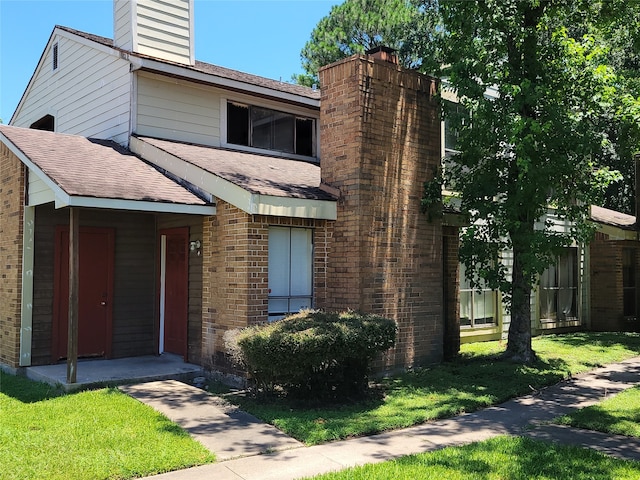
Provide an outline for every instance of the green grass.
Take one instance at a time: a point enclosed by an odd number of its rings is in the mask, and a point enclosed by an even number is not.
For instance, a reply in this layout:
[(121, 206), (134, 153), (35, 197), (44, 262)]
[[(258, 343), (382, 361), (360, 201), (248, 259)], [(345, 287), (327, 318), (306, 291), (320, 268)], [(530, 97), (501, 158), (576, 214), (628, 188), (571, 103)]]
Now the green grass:
[(523, 366), (500, 360), (498, 356), (505, 348), (499, 341), (463, 345), (460, 359), (381, 381), (380, 395), (367, 401), (331, 406), (313, 408), (276, 398), (233, 397), (232, 401), (251, 413), (307, 444), (315, 444), (415, 425), (426, 421), (476, 410), (557, 382), (568, 377), (605, 364), (640, 355), (640, 334), (581, 333), (577, 334), (547, 336), (534, 339), (534, 347), (540, 358), (535, 365)]
[(391, 461), (352, 468), (334, 473), (313, 477), (316, 480), (399, 480), (430, 479), (465, 480), (528, 480), (533, 479), (576, 480), (635, 479), (640, 478), (640, 462), (627, 461), (611, 458), (592, 450), (575, 447), (554, 445), (519, 437), (499, 437), (490, 440), (459, 447), (452, 447), (433, 452), (407, 456)]
[(608, 433), (640, 438), (640, 387), (635, 387), (627, 390), (598, 404), (578, 410), (569, 415), (563, 416), (556, 420), (557, 423), (565, 425)]
[(105, 389), (65, 395), (49, 386), (0, 372), (0, 478), (5, 479), (126, 479), (179, 469), (214, 461), (215, 457), (179, 427), (152, 409), (114, 389)]

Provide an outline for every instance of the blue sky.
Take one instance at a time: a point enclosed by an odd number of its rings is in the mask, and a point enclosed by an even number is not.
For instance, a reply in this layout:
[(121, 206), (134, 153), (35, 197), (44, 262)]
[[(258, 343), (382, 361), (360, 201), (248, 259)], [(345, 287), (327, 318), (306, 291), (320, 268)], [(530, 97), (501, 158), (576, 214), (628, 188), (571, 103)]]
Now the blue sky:
[[(292, 74), (301, 72), (299, 53), (317, 22), (329, 13), (332, 5), (339, 4), (341, 0), (195, 0), (195, 17), (196, 59), (203, 61), (275, 79), (290, 80)], [(113, 39), (113, 21), (112, 0), (0, 0), (0, 118), (4, 123), (8, 123), (27, 85), (55, 25), (62, 25)]]

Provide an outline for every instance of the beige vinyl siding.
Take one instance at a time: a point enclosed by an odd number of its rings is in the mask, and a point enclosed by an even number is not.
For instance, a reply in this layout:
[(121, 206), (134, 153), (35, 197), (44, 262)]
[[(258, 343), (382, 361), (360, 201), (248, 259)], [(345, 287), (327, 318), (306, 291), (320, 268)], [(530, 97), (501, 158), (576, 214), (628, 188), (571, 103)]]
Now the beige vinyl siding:
[(131, 51), (133, 50), (133, 38), (131, 30), (132, 14), (131, 10), (132, 4), (131, 0), (116, 0), (114, 3), (114, 45), (120, 48)]
[(29, 169), (28, 182), (28, 205), (35, 206), (54, 201), (55, 197), (53, 191), (36, 175)]
[(47, 114), (55, 116), (55, 127), (57, 132), (74, 134), (97, 138), (110, 139), (125, 145), (128, 141), (129, 123), (129, 108), (131, 85), (129, 69), (129, 63), (118, 56), (90, 47), (63, 35), (59, 35), (53, 40), (58, 43), (59, 58), (58, 69), (53, 71), (51, 65), (51, 48), (45, 54), (44, 60), (36, 74), (21, 108), (13, 120), (13, 125), (27, 127)]
[(138, 73), (137, 92), (138, 92), (136, 133), (142, 135), (213, 146), (220, 146), (220, 93), (217, 89), (146, 73)]
[(161, 3), (156, 0), (138, 0), (137, 7), (137, 38), (138, 44), (137, 51), (140, 53), (162, 58), (180, 63), (191, 64), (193, 59), (190, 43), (191, 23), (189, 8), (190, 0), (173, 0), (172, 4)]

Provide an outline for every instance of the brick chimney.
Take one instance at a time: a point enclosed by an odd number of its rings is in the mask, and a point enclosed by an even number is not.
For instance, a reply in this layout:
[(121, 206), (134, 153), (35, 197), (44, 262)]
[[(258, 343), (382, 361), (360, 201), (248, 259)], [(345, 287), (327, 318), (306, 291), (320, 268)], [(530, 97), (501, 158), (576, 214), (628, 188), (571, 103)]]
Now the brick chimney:
[(114, 46), (136, 53), (142, 54), (185, 65), (194, 65), (195, 61), (194, 46), (194, 22), (193, 15), (194, 7), (193, 0), (114, 0)]
[(375, 59), (383, 61), (394, 64), (398, 65), (398, 58), (396, 54), (396, 50), (389, 47), (383, 46), (378, 46), (365, 52), (365, 54)]
[(355, 56), (322, 68), (319, 73), (322, 88), (320, 121), (322, 154), (321, 162), (323, 183), (340, 190), (340, 197), (327, 268), (327, 303), (319, 306), (329, 309), (353, 309), (380, 314), (395, 319), (398, 325), (398, 342), (392, 353), (384, 357), (382, 368), (409, 367), (441, 361), (443, 353), (443, 291), (442, 226), (440, 220), (430, 221), (420, 210), (423, 182), (432, 178), (440, 162), (440, 110), (435, 96), (439, 85), (436, 79), (402, 68), (375, 55), (387, 56), (389, 52), (382, 49), (373, 56)]

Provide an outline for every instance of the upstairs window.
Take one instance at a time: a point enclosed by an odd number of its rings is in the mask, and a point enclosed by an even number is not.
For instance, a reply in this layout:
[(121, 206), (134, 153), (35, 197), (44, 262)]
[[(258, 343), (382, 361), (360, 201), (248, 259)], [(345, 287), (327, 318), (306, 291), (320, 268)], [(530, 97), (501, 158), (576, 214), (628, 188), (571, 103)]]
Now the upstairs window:
[(237, 145), (257, 148), (310, 157), (314, 155), (314, 143), (315, 119), (303, 117), (266, 108), (232, 102), (227, 102), (227, 143)]

